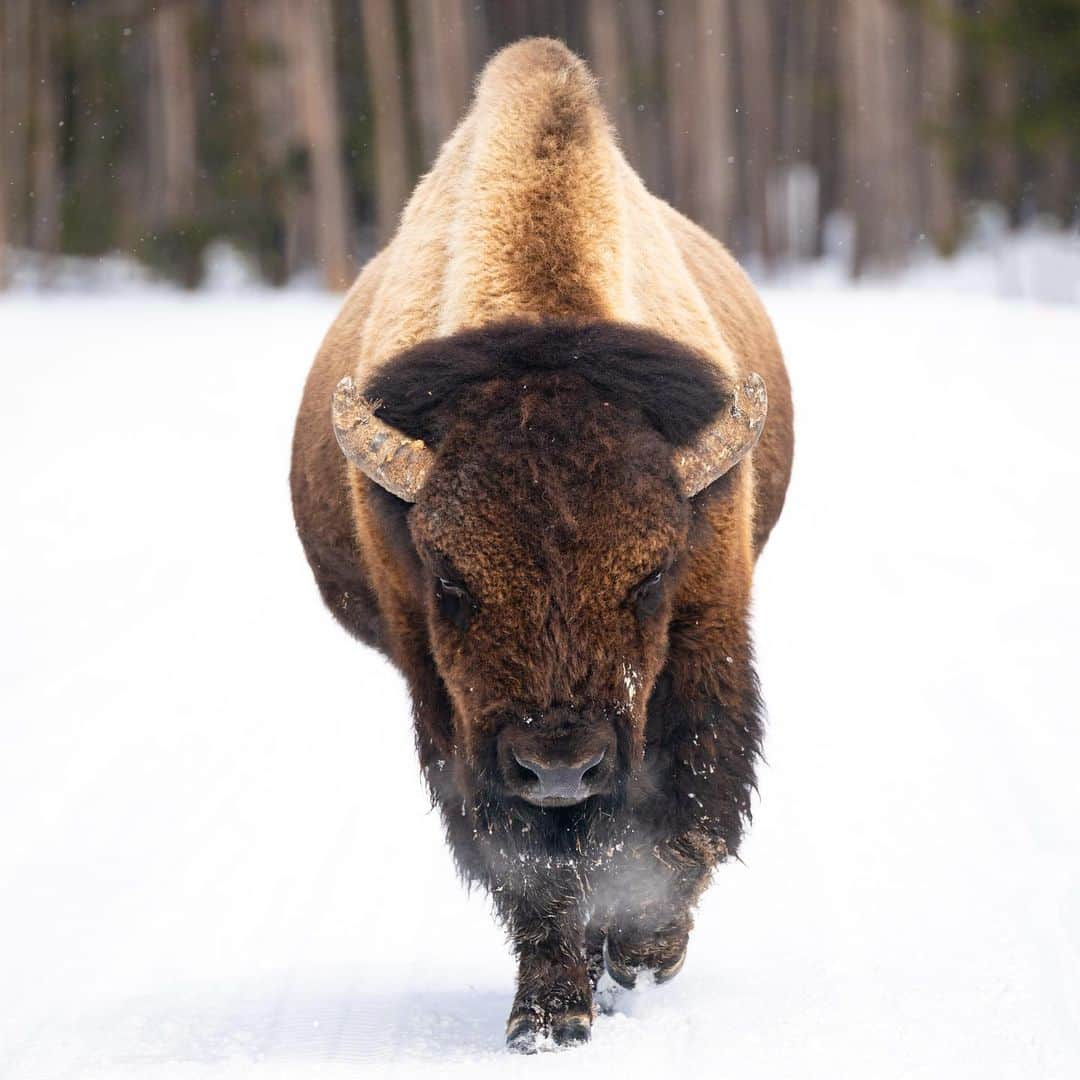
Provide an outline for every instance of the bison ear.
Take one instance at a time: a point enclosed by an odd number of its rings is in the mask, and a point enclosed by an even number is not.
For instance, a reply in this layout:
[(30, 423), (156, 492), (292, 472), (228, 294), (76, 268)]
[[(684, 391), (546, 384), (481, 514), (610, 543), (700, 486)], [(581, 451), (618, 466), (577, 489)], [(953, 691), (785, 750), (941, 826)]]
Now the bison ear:
[(684, 494), (690, 498), (706, 488), (734, 466), (755, 446), (763, 430), (767, 409), (767, 391), (763, 380), (757, 373), (749, 373), (736, 388), (731, 400), (712, 423), (701, 432), (693, 444), (675, 451), (673, 463)]
[(434, 456), (422, 440), (412, 439), (374, 414), (382, 402), (369, 402), (360, 392), (351, 377), (346, 376), (337, 384), (332, 401), (332, 419), (335, 436), (345, 457), (375, 483), (404, 501), (415, 502), (429, 474)]

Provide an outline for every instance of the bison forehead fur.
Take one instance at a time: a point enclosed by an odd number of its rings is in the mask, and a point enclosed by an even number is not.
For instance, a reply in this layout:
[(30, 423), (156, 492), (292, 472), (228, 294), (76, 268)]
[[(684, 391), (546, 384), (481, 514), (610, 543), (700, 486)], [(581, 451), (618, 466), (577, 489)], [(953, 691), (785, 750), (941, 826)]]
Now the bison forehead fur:
[[(366, 389), (385, 419), (438, 450), (437, 465), (415, 507), (406, 516), (416, 558), (404, 563), (416, 606), (426, 610), (432, 652), (453, 703), (457, 737), (474, 767), (483, 764), (483, 741), (501, 718), (562, 703), (615, 714), (631, 760), (643, 753), (645, 705), (666, 654), (670, 585), (676, 580), (690, 525), (690, 510), (673, 480), (670, 460), (674, 446), (691, 440), (728, 398), (723, 381), (706, 360), (654, 334), (620, 326), (549, 323), (541, 326), (508, 324), (428, 343), (396, 358)], [(440, 617), (433, 601), (433, 581), (450, 574), (466, 585), (477, 609), (466, 633)], [(642, 622), (626, 599), (635, 585), (655, 570), (668, 571), (668, 582), (653, 617)], [(397, 500), (379, 502), (386, 516), (407, 513)]]
[[(324, 601), (348, 632), (387, 655), (409, 681), (419, 759), (462, 875), (488, 888), (518, 957), (518, 987), (507, 1032), (511, 1046), (529, 1048), (542, 1034), (567, 1044), (588, 1036), (595, 980), (604, 969), (625, 986), (644, 970), (663, 981), (682, 966), (696, 902), (716, 865), (737, 851), (749, 810), (763, 727), (748, 627), (752, 568), (783, 508), (794, 446), (790, 393), (777, 338), (747, 277), (719, 243), (645, 190), (620, 153), (585, 65), (557, 41), (528, 40), (502, 51), (484, 69), (473, 106), (418, 186), (389, 245), (365, 267), (328, 334), (306, 384), (293, 446), (291, 486), (298, 531)], [(349, 408), (331, 413), (332, 392), (346, 376), (337, 400)], [(372, 722), (359, 691), (358, 722)]]

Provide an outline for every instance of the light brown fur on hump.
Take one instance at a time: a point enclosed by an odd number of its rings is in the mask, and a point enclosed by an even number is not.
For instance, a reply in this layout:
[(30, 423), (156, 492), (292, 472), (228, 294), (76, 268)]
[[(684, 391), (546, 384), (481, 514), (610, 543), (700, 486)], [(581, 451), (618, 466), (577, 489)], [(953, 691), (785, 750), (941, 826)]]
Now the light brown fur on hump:
[(731, 375), (738, 369), (727, 343), (666, 219), (671, 209), (649, 193), (623, 158), (599, 101), (594, 81), (583, 62), (558, 41), (531, 38), (504, 49), (490, 61), (479, 80), (475, 102), (406, 206), (398, 232), (384, 253), (379, 280), (356, 362), (361, 379), (388, 357), (424, 339), (507, 318), (598, 318), (644, 325), (702, 350)]
[(617, 318), (625, 285), (620, 255), (622, 230), (616, 156), (592, 78), (579, 60), (555, 42), (537, 40), (501, 52), (488, 66), (479, 85), (472, 117), (474, 134), (461, 185), (468, 197), (459, 203), (452, 228), (452, 244), (440, 331), (447, 334), (463, 327), (511, 317), (556, 317)]

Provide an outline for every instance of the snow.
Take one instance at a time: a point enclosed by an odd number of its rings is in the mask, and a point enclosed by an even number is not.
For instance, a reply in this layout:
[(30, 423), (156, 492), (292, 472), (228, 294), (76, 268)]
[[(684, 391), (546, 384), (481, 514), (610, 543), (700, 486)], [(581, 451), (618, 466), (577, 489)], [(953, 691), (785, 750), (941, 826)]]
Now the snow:
[[(862, 279), (872, 287), (939, 294), (955, 292), (993, 295), (1005, 299), (1026, 299), (1044, 302), (1080, 304), (1080, 229), (1076, 226), (1064, 231), (1056, 222), (1036, 219), (1019, 230), (1009, 232), (1003, 212), (995, 206), (981, 206), (970, 216), (969, 233), (961, 250), (951, 260), (939, 257), (925, 238), (905, 270), (884, 278), (872, 270)], [(798, 262), (774, 276), (804, 287), (851, 289), (850, 270), (854, 224), (848, 219), (838, 214), (826, 224), (826, 256), (813, 262)]]
[(6, 524), (0, 534), (0, 957), (0, 1077), (116, 1080), (360, 1077), (465, 1077), (706, 1074), (754, 1077), (1069, 1077), (1080, 1075), (1080, 794), (1076, 656), (1079, 643), (1080, 308), (885, 284), (855, 289), (784, 286), (765, 293), (789, 357), (798, 408), (798, 462), (788, 509), (757, 571), (756, 634), (770, 723), (756, 819), (739, 864), (724, 867), (703, 903), (684, 971), (670, 984), (622, 994), (587, 1048), (517, 1060), (501, 1049), (514, 970), (484, 897), (461, 888), (417, 775), (404, 685), (386, 664), (342, 633), (322, 609), (293, 531), (286, 479), (291, 425), (307, 365), (339, 301), (304, 291), (180, 295), (161, 289), (84, 296), (19, 293), (0, 300), (5, 381), (0, 446)]

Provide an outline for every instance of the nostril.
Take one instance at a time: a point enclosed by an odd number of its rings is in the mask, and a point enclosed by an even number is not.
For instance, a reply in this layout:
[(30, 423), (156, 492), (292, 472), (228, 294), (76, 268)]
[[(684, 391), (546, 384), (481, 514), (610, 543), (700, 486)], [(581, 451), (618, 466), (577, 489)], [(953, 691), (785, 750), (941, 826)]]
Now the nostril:
[(606, 756), (606, 749), (596, 757), (586, 764), (581, 778), (583, 783), (589, 783), (599, 778), (600, 768), (603, 761)]
[(516, 752), (511, 752), (516, 766), (517, 778), (519, 781), (529, 783), (539, 781), (541, 777), (541, 769), (536, 763), (521, 759)]

